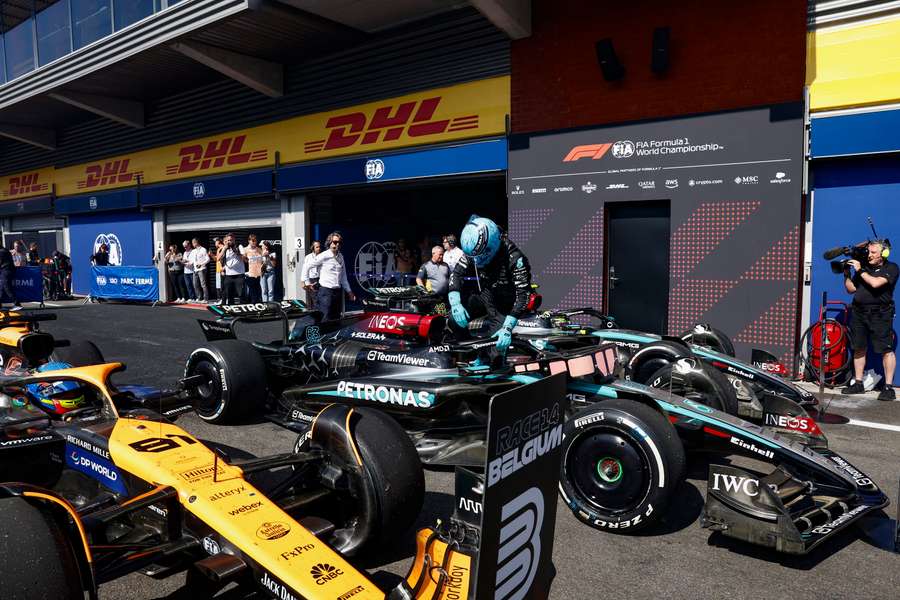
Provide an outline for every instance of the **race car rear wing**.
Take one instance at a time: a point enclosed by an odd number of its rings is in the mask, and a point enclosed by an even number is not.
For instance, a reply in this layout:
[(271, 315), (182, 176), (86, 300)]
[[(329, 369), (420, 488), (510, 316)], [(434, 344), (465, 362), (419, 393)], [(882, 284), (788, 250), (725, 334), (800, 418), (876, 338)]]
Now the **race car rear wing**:
[(312, 316), (321, 319), (321, 312), (307, 309), (306, 305), (300, 300), (291, 299), (278, 302), (251, 303), (231, 305), (209, 305), (207, 309), (219, 318), (212, 320), (197, 319), (207, 341), (212, 341), (237, 338), (236, 329), (237, 323), (242, 322), (258, 323), (283, 321), (283, 339), (287, 341), (289, 333), (289, 320), (301, 318), (305, 316)]

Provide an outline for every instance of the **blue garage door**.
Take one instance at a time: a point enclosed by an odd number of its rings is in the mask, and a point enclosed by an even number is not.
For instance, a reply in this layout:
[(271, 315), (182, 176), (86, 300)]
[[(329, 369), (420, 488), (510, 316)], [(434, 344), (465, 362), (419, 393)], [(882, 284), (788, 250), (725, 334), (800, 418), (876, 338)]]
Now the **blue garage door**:
[(133, 266), (151, 266), (154, 251), (152, 237), (152, 228), (151, 213), (133, 212), (110, 212), (82, 215), (73, 215), (69, 217), (70, 242), (73, 267), (73, 290), (79, 294), (88, 294), (90, 287), (90, 257), (101, 242), (107, 243), (110, 250), (110, 264)]

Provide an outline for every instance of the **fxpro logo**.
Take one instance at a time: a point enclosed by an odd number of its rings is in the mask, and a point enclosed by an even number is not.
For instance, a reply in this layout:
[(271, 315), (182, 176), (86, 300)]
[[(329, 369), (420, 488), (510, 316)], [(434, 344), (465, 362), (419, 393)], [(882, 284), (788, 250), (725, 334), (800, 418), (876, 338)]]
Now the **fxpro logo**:
[(166, 175), (173, 175), (220, 168), (224, 166), (231, 166), (266, 160), (268, 156), (268, 149), (264, 148), (254, 150), (244, 151), (243, 147), (246, 140), (246, 134), (232, 137), (226, 137), (210, 141), (206, 144), (193, 144), (181, 147), (178, 151), (179, 162), (165, 167)]
[(101, 243), (107, 246), (109, 257), (109, 265), (116, 266), (122, 266), (124, 259), (124, 247), (115, 233), (100, 233), (95, 239), (93, 246), (93, 253), (96, 254), (100, 249)]
[(39, 182), (40, 173), (36, 172), (10, 177), (7, 181), (6, 188), (0, 191), (0, 196), (5, 197), (15, 197), (27, 194), (36, 193), (49, 190), (49, 184)]
[(132, 183), (136, 182), (143, 177), (143, 171), (137, 170), (129, 170), (130, 159), (119, 159), (90, 165), (84, 168), (84, 179), (76, 181), (76, 187), (80, 189), (87, 189), (97, 187), (119, 184)]
[(325, 125), (329, 131), (327, 138), (308, 141), (304, 144), (306, 153), (312, 153), (347, 148), (357, 145), (369, 145), (381, 141), (388, 142), (400, 140), (405, 136), (412, 138), (425, 137), (470, 129), (478, 129), (480, 117), (476, 114), (444, 119), (433, 119), (442, 99), (442, 95), (429, 98), (379, 107), (370, 114), (360, 111), (337, 115), (329, 118)]
[(501, 510), (500, 534), (494, 596), (498, 600), (521, 600), (528, 597), (540, 560), (541, 552), (541, 542), (540, 535), (544, 517), (544, 502), (543, 495), (537, 487), (531, 487), (504, 505)]

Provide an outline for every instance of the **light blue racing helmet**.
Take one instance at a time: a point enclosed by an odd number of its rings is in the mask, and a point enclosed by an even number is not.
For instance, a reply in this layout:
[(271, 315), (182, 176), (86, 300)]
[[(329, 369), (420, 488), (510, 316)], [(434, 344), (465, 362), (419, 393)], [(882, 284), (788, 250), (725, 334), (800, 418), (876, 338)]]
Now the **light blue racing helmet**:
[(460, 236), (460, 247), (466, 255), (470, 256), (478, 267), (482, 267), (489, 263), (497, 253), (501, 243), (501, 232), (496, 223), (487, 218), (477, 216), (473, 214), (464, 227)]

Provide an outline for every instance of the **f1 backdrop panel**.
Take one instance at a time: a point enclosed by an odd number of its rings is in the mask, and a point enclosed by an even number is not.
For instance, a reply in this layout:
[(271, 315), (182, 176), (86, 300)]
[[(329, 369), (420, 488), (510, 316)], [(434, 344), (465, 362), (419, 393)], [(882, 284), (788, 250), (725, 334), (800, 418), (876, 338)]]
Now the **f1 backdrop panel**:
[[(698, 321), (712, 324), (732, 336), (739, 356), (749, 359), (750, 349), (758, 346), (788, 361), (794, 353), (800, 267), (800, 239), (803, 124), (801, 105), (793, 103), (761, 108), (599, 128), (514, 136), (510, 141), (509, 190), (510, 237), (526, 252), (548, 307), (601, 306), (603, 298), (603, 207), (606, 202), (665, 200), (671, 201), (669, 333), (676, 334)], [(641, 248), (634, 248), (634, 260), (641, 261)]]
[[(890, 239), (895, 245), (890, 260), (898, 263), (900, 231), (900, 156), (883, 158), (862, 158), (858, 160), (822, 162), (816, 163), (813, 172), (814, 189), (811, 280), (812, 292), (810, 311), (810, 322), (817, 320), (823, 292), (827, 292), (829, 299), (850, 303), (853, 297), (845, 291), (842, 276), (831, 273), (830, 262), (821, 257), (825, 250), (838, 246), (855, 244), (873, 236), (865, 218), (871, 216), (879, 235)], [(881, 372), (880, 360), (871, 361), (869, 365)], [(895, 315), (893, 330), (897, 331), (898, 321)], [(900, 380), (895, 374), (895, 383)]]
[(81, 215), (73, 215), (69, 217), (69, 224), (73, 271), (73, 289), (76, 294), (88, 294), (90, 290), (91, 268), (90, 258), (96, 251), (101, 243), (106, 243), (109, 248), (110, 258), (110, 265), (145, 266), (151, 265), (154, 252), (152, 236), (152, 225), (151, 212), (144, 213), (136, 212), (109, 212)]

